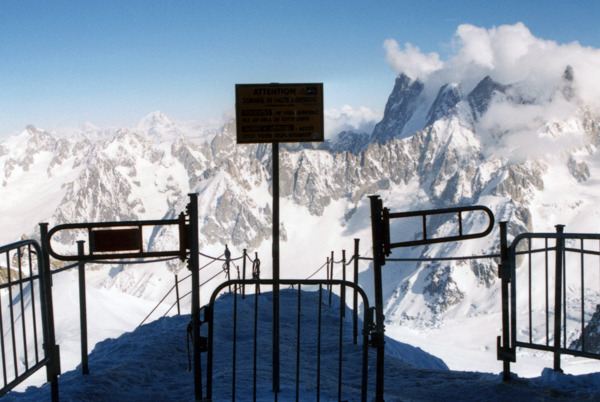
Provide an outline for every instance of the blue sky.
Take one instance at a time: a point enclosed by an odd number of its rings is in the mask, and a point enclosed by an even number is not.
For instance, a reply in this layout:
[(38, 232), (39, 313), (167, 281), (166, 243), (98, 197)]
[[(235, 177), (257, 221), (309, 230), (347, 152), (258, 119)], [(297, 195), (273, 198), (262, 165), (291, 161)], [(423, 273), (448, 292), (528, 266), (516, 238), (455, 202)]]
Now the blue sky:
[(225, 111), (234, 108), (234, 87), (236, 83), (291, 82), (323, 82), (325, 89), (325, 109), (339, 109), (346, 104), (355, 109), (365, 107), (373, 111), (382, 111), (397, 74), (386, 60), (385, 40), (394, 38), (402, 50), (407, 42), (424, 54), (437, 53), (443, 62), (456, 53), (456, 31), (462, 23), (487, 29), (522, 22), (534, 37), (564, 45), (577, 40), (583, 47), (600, 48), (600, 7), (593, 1), (545, 1), (507, 0), (500, 2), (463, 1), (364, 1), (187, 1), (29, 1), (1, 0), (0, 5), (0, 137), (20, 131), (30, 124), (50, 130), (66, 126), (77, 126), (89, 121), (95, 125), (132, 126), (148, 114), (158, 109), (176, 120), (220, 119)]

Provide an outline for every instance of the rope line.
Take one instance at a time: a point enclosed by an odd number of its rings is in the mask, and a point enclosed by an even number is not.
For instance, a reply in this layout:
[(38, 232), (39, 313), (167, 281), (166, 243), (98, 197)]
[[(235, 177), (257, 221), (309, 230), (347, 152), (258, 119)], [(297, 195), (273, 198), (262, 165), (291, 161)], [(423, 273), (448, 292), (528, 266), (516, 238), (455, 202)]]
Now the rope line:
[[(466, 260), (496, 258), (500, 258), (501, 254), (491, 254), (487, 255), (470, 256), (454, 257), (424, 258), (392, 258), (386, 259), (386, 261), (397, 262), (422, 262), (443, 261)], [(220, 261), (224, 262), (221, 270), (200, 285), (201, 287), (213, 280), (223, 273), (229, 278), (229, 273), (227, 269), (227, 262), (230, 262), (237, 271), (238, 275), (238, 279), (240, 279), (240, 267), (233, 262), (244, 258), (244, 255), (235, 259), (227, 258), (222, 258), (225, 253), (216, 258), (199, 252), (200, 255), (213, 260), (198, 269), (201, 270), (212, 264), (216, 261)], [(342, 264), (346, 267), (356, 260), (373, 261), (373, 258), (353, 255), (345, 264), (343, 259), (338, 261), (332, 260), (328, 260), (306, 279), (311, 279), (324, 268), (330, 264)], [(257, 256), (253, 260), (247, 252), (245, 256), (252, 264), (253, 272), (260, 261)], [(175, 287), (174, 285), (169, 291), (152, 311), (144, 320), (141, 325), (147, 320), (150, 315), (151, 315), (173, 290)], [(141, 263), (157, 262), (171, 260), (179, 257), (160, 259)], [(174, 307), (177, 303), (177, 299), (167, 311), (164, 316), (166, 316)], [(79, 265), (74, 263), (72, 266), (61, 268), (61, 270), (69, 269)], [(191, 294), (191, 291), (178, 298), (181, 300)], [(177, 281), (179, 283), (189, 278), (191, 274)], [(518, 252), (517, 254), (524, 254), (527, 252)], [(133, 264), (138, 262), (124, 262)], [(237, 284), (235, 291), (238, 290)], [(332, 279), (334, 276), (332, 271)], [(107, 262), (99, 262), (102, 263), (109, 263)], [(91, 263), (95, 263), (93, 260)], [(59, 272), (58, 270), (53, 272)]]
[(307, 278), (308, 279), (312, 278), (315, 275), (327, 265), (327, 263), (324, 263), (321, 267), (316, 270), (318, 271), (315, 271), (312, 275)]
[[(212, 257), (199, 252), (199, 255), (203, 256), (207, 258), (216, 260), (221, 261), (228, 261), (227, 259), (222, 259), (221, 256), (222, 258), (224, 254), (217, 258)], [(243, 258), (243, 254), (242, 256), (233, 259), (229, 259), (229, 261), (233, 261), (239, 260)]]

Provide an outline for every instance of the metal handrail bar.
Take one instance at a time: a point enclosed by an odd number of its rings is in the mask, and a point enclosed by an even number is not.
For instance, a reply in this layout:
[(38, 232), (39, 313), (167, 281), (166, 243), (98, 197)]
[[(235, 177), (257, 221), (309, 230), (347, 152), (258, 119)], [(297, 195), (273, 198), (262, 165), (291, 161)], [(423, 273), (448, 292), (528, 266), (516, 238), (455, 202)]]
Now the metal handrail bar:
[(167, 258), (162, 258), (150, 260), (138, 260), (134, 261), (128, 260), (116, 260), (118, 261), (112, 260), (91, 260), (85, 262), (88, 264), (108, 264), (106, 265), (115, 264), (133, 265), (136, 264), (147, 264), (159, 262), (164, 262), (173, 260), (181, 258), (179, 257), (165, 257)]
[[(383, 209), (383, 223), (385, 228), (386, 246), (386, 254), (387, 256), (392, 248), (403, 247), (407, 247), (466, 240), (484, 237), (492, 232), (495, 220), (492, 211), (488, 208), (484, 206), (471, 206), (467, 207), (457, 207), (442, 209), (404, 212), (391, 213), (387, 208)], [(395, 243), (389, 242), (389, 219), (408, 218), (410, 217), (421, 217), (423, 222), (423, 238), (420, 240), (406, 241)], [(427, 238), (426, 220), (428, 216), (437, 215), (450, 214), (457, 213), (458, 217), (459, 235), (455, 236), (450, 236), (438, 238)], [(484, 212), (488, 216), (489, 224), (487, 228), (482, 233), (467, 234), (463, 234), (462, 212), (474, 212), (476, 211)]]
[[(114, 259), (116, 252), (119, 258), (124, 258), (128, 259), (152, 257), (178, 257), (184, 260), (186, 255), (185, 242), (185, 218), (182, 212), (178, 219), (162, 220), (132, 221), (108, 222), (74, 223), (57, 225), (48, 231), (45, 241), (50, 255), (56, 259), (66, 261), (84, 261)], [(83, 230), (88, 232), (88, 239), (92, 244), (94, 229), (102, 229), (104, 228), (137, 228), (139, 231), (139, 251), (112, 251), (108, 254), (103, 254), (104, 251), (98, 252), (94, 252), (90, 247), (90, 254), (81, 256), (79, 255), (61, 255), (52, 249), (51, 241), (53, 236), (60, 231), (77, 230)], [(180, 246), (178, 250), (166, 251), (143, 251), (142, 228), (149, 226), (171, 226), (174, 225), (179, 225)]]
[[(519, 241), (523, 239), (564, 239), (587, 239), (600, 240), (600, 234), (578, 233), (562, 233), (551, 232), (547, 233), (524, 233), (520, 234), (514, 238), (510, 247), (512, 252), (516, 252), (515, 248)], [(553, 250), (557, 250), (554, 246)], [(578, 249), (577, 252), (581, 252)]]
[[(386, 258), (386, 262), (416, 262), (439, 261), (465, 260), (481, 259), (490, 258), (499, 258), (502, 256), (499, 254), (490, 254), (488, 255), (469, 256), (453, 257), (448, 257), (426, 258)], [(358, 257), (359, 261), (360, 260), (374, 261), (372, 257)]]
[[(0, 246), (0, 253), (4, 253), (10, 251), (32, 244), (32, 240), (33, 242), (34, 240), (29, 239), (27, 240), (23, 240), (19, 241), (6, 245)], [(35, 252), (31, 252), (34, 254), (37, 254), (37, 247)]]
[(563, 347), (557, 349), (553, 346), (549, 346), (538, 344), (519, 341), (515, 340), (514, 343), (515, 347), (520, 347), (538, 350), (550, 352), (559, 352), (562, 354), (566, 354), (578, 357), (582, 357), (600, 360), (600, 355), (595, 353), (585, 352), (574, 349), (563, 348)]
[(36, 274), (34, 275), (26, 278), (13, 280), (12, 279), (10, 283), (0, 284), (0, 289), (7, 289), (5, 288), (21, 285), (33, 281), (31, 280), (40, 279), (40, 274)]

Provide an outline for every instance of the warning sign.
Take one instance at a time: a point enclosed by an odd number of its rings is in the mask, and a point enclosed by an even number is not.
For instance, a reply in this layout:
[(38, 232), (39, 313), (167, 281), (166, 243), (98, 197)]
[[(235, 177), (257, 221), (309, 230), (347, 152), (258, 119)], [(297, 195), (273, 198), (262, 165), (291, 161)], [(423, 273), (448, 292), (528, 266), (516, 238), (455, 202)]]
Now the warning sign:
[(313, 84), (236, 84), (236, 116), (237, 144), (284, 142), (324, 142), (323, 87), (323, 83)]

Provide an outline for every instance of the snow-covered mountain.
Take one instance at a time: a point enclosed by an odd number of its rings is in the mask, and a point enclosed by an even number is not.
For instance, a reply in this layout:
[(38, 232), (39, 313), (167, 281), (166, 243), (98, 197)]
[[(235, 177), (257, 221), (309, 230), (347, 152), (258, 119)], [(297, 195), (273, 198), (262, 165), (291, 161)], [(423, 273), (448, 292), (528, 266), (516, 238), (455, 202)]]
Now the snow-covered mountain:
[[(526, 231), (552, 231), (555, 224), (566, 224), (569, 231), (595, 232), (600, 222), (596, 201), (599, 194), (594, 185), (600, 175), (598, 115), (577, 96), (576, 71), (567, 66), (558, 86), (538, 91), (524, 83), (500, 83), (486, 76), (470, 91), (465, 93), (461, 82), (450, 82), (433, 89), (402, 74), (397, 79), (385, 109), (384, 116), (371, 135), (345, 132), (319, 145), (282, 146), (280, 166), (282, 209), (282, 276), (305, 278), (321, 265), (332, 250), (351, 249), (353, 238), (362, 238), (361, 255), (370, 256), (370, 229), (368, 195), (379, 194), (392, 212), (477, 204), (490, 206), (498, 221), (508, 221), (510, 237)], [(236, 145), (234, 120), (214, 135), (204, 127), (179, 124), (158, 111), (144, 118), (135, 129), (119, 129), (114, 135), (89, 137), (57, 136), (31, 126), (0, 144), (0, 195), (4, 201), (0, 207), (1, 243), (18, 240), (23, 234), (36, 237), (36, 223), (46, 221), (52, 225), (69, 222), (172, 218), (185, 208), (188, 192), (199, 193), (201, 247), (217, 249), (227, 244), (235, 250), (263, 251), (263, 266), (268, 277), (271, 228), (271, 154), (269, 145)], [(422, 329), (433, 328), (458, 318), (499, 312), (497, 266), (492, 259), (479, 261), (390, 263), (385, 267), (386, 318), (391, 323)], [(463, 243), (395, 250), (393, 257), (428, 257), (497, 253), (498, 229), (487, 238)], [(432, 219), (428, 231), (438, 236), (456, 231), (456, 223)], [(392, 225), (392, 238), (413, 237), (420, 229), (409, 223)], [(174, 239), (167, 234), (155, 233), (147, 239), (151, 248), (167, 247)], [(463, 221), (465, 230), (476, 230), (486, 224), (473, 215)], [(362, 264), (361, 284), (368, 289), (371, 285), (369, 264)], [(65, 245), (73, 245), (74, 238), (59, 238)], [(128, 293), (127, 281), (121, 281), (120, 289)], [(117, 275), (127, 275), (127, 268)]]

